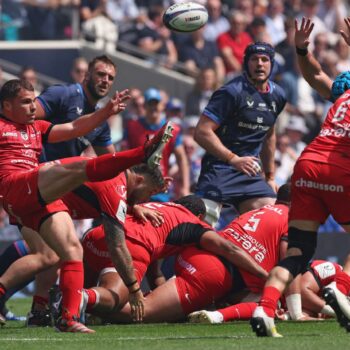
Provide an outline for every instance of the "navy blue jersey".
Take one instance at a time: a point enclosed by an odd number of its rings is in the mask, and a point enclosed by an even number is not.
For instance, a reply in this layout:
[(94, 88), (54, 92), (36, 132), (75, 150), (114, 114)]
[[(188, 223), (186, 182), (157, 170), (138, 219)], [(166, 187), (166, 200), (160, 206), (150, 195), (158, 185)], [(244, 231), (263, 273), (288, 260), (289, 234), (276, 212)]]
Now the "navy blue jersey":
[[(45, 90), (38, 98), (38, 99), (45, 111), (47, 120), (54, 124), (61, 124), (73, 121), (82, 115), (91, 113), (95, 111), (95, 106), (91, 106), (88, 102), (81, 85), (79, 84), (72, 84), (68, 85), (54, 85)], [(104, 123), (83, 137), (64, 142), (44, 145), (44, 157), (46, 161), (75, 156), (79, 156), (89, 145), (105, 147), (112, 144), (109, 125), (106, 121)]]
[[(278, 116), (285, 106), (286, 100), (285, 95), (281, 87), (273, 82), (269, 81), (269, 91), (265, 93), (260, 92), (242, 75), (232, 80), (213, 93), (212, 97), (202, 113), (220, 126), (215, 132), (225, 146), (239, 156), (259, 156), (262, 147), (262, 143), (267, 133), (275, 123)], [(214, 162), (217, 164), (226, 164), (213, 156), (207, 153), (202, 162)]]

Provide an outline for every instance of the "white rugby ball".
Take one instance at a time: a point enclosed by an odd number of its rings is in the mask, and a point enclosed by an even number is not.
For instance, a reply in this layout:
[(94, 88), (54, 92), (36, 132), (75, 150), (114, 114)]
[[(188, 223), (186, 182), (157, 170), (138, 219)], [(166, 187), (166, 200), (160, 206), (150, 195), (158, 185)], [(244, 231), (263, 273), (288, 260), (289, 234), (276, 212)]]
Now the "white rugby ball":
[(208, 13), (205, 7), (197, 3), (193, 2), (187, 2), (183, 3), (178, 3), (171, 6), (164, 12), (163, 17), (163, 22), (167, 28), (174, 31), (181, 32), (192, 32), (197, 30), (202, 27), (207, 23), (208, 19)]

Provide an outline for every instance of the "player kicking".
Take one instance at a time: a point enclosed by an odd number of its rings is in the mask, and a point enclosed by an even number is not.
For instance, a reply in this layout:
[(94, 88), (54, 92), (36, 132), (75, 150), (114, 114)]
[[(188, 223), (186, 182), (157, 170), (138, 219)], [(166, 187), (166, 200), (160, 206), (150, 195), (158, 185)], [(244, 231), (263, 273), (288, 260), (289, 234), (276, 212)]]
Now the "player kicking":
[[(0, 122), (1, 135), (0, 142), (2, 151), (0, 155), (0, 189), (5, 210), (21, 224), (37, 231), (49, 246), (55, 251), (62, 261), (60, 285), (63, 295), (63, 314), (57, 329), (67, 332), (78, 332), (89, 333), (94, 332), (77, 321), (79, 314), (80, 292), (83, 286), (82, 248), (76, 236), (71, 218), (67, 212), (67, 208), (59, 198), (77, 187), (86, 181), (103, 181), (114, 177), (127, 167), (145, 160), (153, 162), (164, 145), (165, 134), (170, 133), (171, 125), (167, 124), (155, 138), (144, 147), (126, 152), (112, 154), (68, 164), (53, 161), (38, 167), (38, 158), (41, 152), (43, 139), (49, 142), (58, 142), (82, 136), (96, 127), (110, 116), (125, 109), (125, 102), (129, 97), (127, 90), (115, 95), (105, 107), (94, 113), (77, 119), (70, 123), (55, 125), (45, 121), (35, 121), (36, 110), (34, 90), (31, 84), (25, 81), (13, 79), (4, 84), (0, 91), (0, 100), (2, 111)], [(0, 278), (0, 296), (5, 294), (7, 285)]]

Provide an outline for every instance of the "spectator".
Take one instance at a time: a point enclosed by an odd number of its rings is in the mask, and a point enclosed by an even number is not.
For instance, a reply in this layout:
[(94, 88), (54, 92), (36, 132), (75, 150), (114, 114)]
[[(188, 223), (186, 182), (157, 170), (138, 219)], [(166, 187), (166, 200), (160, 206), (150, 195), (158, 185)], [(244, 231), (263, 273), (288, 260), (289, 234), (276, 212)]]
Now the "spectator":
[(81, 84), (84, 80), (86, 74), (88, 70), (88, 64), (87, 60), (83, 57), (77, 57), (73, 62), (73, 63), (70, 74), (72, 79), (72, 82)]
[(144, 104), (145, 102), (144, 97), (141, 90), (137, 88), (131, 88), (129, 93), (131, 97), (130, 98), (129, 102), (125, 110), (122, 115), (124, 122), (124, 123), (128, 120), (135, 120), (139, 118), (139, 116), (141, 116), (145, 115), (145, 108)]
[(289, 146), (296, 152), (298, 158), (306, 146), (306, 143), (302, 141), (303, 138), (308, 132), (309, 131), (306, 125), (304, 118), (300, 116), (294, 115), (293, 115), (289, 117), (288, 123), (285, 130), (286, 134), (289, 138), (290, 142)]
[(204, 29), (204, 36), (205, 40), (210, 41), (216, 41), (217, 37), (221, 34), (228, 31), (230, 27), (229, 21), (222, 13), (222, 7), (221, 0), (208, 0), (206, 7), (208, 11), (208, 21)]
[(138, 33), (137, 46), (141, 49), (145, 51), (146, 53), (159, 55), (161, 59), (159, 63), (163, 65), (168, 68), (170, 68), (177, 62), (178, 58), (177, 51), (174, 43), (171, 38), (171, 33), (169, 29), (164, 26), (162, 19), (162, 15), (165, 9), (161, 6), (152, 6), (149, 10), (148, 14), (149, 20), (145, 22), (142, 28)]
[(182, 101), (180, 99), (173, 97), (174, 98), (170, 98), (166, 105), (166, 107), (165, 111), (167, 120), (169, 120), (179, 125), (180, 126), (182, 126), (183, 122), (184, 114), (184, 105)]
[(255, 17), (251, 23), (248, 27), (248, 31), (254, 42), (260, 41), (269, 42), (270, 44), (271, 40), (270, 36), (267, 31), (265, 19), (262, 17)]
[(196, 83), (192, 91), (187, 95), (186, 104), (185, 115), (194, 115), (199, 116), (202, 112), (207, 104), (212, 94), (219, 86), (217, 77), (215, 72), (213, 68), (207, 68), (202, 70), (196, 80)]
[(271, 42), (273, 45), (277, 45), (281, 42), (286, 38), (285, 23), (284, 6), (284, 2), (281, 0), (269, 0), (268, 12), (266, 18), (265, 18), (267, 30), (271, 38)]
[(37, 74), (35, 70), (32, 66), (27, 66), (23, 67), (19, 75), (20, 79), (22, 79), (26, 80), (31, 83), (34, 88), (35, 95), (37, 96), (41, 93), (42, 87), (38, 82)]
[(245, 48), (252, 42), (251, 36), (245, 31), (247, 26), (247, 20), (243, 12), (236, 10), (232, 10), (229, 17), (230, 23), (230, 30), (220, 35), (217, 40), (218, 47), (224, 61), (226, 69), (226, 75), (232, 76), (237, 74), (241, 72), (242, 68), (243, 59), (244, 53)]
[(117, 27), (119, 32), (124, 32), (126, 28), (128, 28), (130, 23), (135, 19), (136, 19), (139, 14), (139, 10), (136, 5), (134, 0), (107, 0), (106, 7), (106, 12), (109, 18), (115, 23)]
[(343, 0), (324, 0), (320, 2), (318, 9), (317, 16), (322, 19), (324, 23), (328, 30), (334, 33), (338, 33), (341, 28), (343, 24), (343, 20), (347, 15), (347, 10)]
[(204, 27), (191, 33), (189, 39), (183, 44), (181, 48), (177, 47), (180, 54), (180, 61), (184, 62), (186, 69), (186, 74), (190, 75), (194, 77), (198, 76), (201, 69), (208, 68), (212, 68), (216, 71), (217, 79), (221, 82), (223, 82), (225, 75), (225, 69), (223, 61), (220, 55), (215, 42), (212, 42), (205, 40), (203, 35), (204, 31)]
[(254, 18), (254, 1), (252, 0), (238, 0), (234, 2), (234, 4), (233, 8), (237, 10), (242, 13), (245, 18), (247, 26), (248, 25), (252, 22), (252, 21)]
[[(166, 121), (164, 117), (164, 105), (161, 93), (158, 89), (150, 88), (144, 92), (145, 104), (145, 115), (140, 117), (136, 120), (128, 120), (125, 130), (125, 144), (130, 148), (137, 147), (143, 145), (146, 135), (153, 135), (164, 125)], [(179, 126), (174, 123), (173, 138), (164, 148), (160, 165), (163, 176), (168, 176), (169, 168), (169, 159), (171, 154), (174, 153), (179, 169), (179, 180), (182, 182), (178, 185), (181, 190), (178, 195), (181, 196), (189, 194), (189, 168), (183, 144)], [(170, 197), (168, 193), (164, 193), (153, 197), (159, 201), (169, 201)]]
[(107, 0), (82, 0), (80, 7), (80, 15), (82, 23), (81, 25), (83, 34), (85, 39), (94, 41), (97, 49), (102, 49), (105, 45), (107, 50), (113, 51), (115, 49), (118, 38), (118, 31), (116, 26), (111, 19), (107, 16), (106, 8)]
[(350, 64), (349, 51), (349, 47), (346, 43), (342, 38), (339, 38), (336, 44), (335, 49), (335, 50), (339, 56), (338, 61), (336, 64), (337, 73), (340, 73), (349, 70)]

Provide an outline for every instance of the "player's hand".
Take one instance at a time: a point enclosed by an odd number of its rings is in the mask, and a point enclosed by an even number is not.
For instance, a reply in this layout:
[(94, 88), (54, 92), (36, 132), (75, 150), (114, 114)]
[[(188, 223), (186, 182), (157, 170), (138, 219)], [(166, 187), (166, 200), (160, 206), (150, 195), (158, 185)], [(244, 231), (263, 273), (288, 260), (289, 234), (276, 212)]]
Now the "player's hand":
[(276, 183), (274, 179), (267, 179), (266, 181), (268, 185), (272, 188), (275, 193), (277, 193), (278, 189), (278, 185)]
[(107, 104), (105, 107), (107, 109), (109, 116), (120, 113), (126, 109), (126, 103), (131, 97), (128, 89), (126, 89), (120, 92), (117, 91)]
[(168, 192), (171, 185), (174, 179), (172, 178), (174, 177), (167, 176), (165, 177), (164, 178), (164, 186), (161, 191), (162, 192), (168, 193), (166, 192)]
[(233, 166), (236, 169), (244, 173), (249, 176), (255, 176), (261, 172), (260, 160), (256, 157), (251, 156), (247, 156), (243, 157), (235, 156), (229, 161), (229, 164)]
[(340, 34), (341, 34), (345, 41), (348, 45), (349, 47), (350, 45), (350, 17), (346, 17), (348, 18), (344, 18), (344, 22), (345, 22), (347, 28), (347, 32), (343, 31), (345, 30), (340, 30)]
[(295, 46), (301, 49), (303, 49), (307, 48), (310, 42), (310, 35), (314, 27), (314, 23), (312, 22), (310, 18), (307, 18), (303, 17), (301, 23), (300, 28), (298, 28), (298, 22), (296, 18), (295, 21), (295, 39), (294, 37), (295, 42)]
[(134, 205), (133, 208), (133, 215), (142, 222), (145, 223), (149, 221), (151, 222), (154, 227), (158, 227), (162, 225), (164, 221), (163, 213), (160, 212), (156, 210), (143, 207), (138, 205)]
[(145, 299), (141, 290), (141, 289), (135, 293), (129, 293), (129, 302), (131, 309), (131, 315), (134, 322), (142, 322), (144, 315), (144, 301)]

